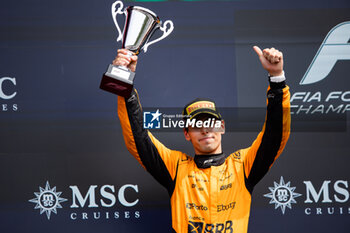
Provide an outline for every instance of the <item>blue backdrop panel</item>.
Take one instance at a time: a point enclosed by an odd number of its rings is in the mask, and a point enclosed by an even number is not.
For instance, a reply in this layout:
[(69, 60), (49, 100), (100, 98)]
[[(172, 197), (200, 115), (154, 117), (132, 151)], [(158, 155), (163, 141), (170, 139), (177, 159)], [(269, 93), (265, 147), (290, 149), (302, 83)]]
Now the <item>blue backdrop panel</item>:
[[(31, 1), (4, 1), (0, 11), (0, 232), (170, 232), (171, 220), (168, 194), (138, 163), (126, 150), (116, 112), (117, 106), (116, 96), (99, 89), (100, 80), (121, 44), (116, 42), (117, 34), (110, 11), (113, 1), (50, 1), (35, 0)], [(155, 108), (180, 108), (195, 97), (210, 97), (226, 110), (251, 108), (259, 111), (264, 108), (266, 101), (267, 76), (251, 46), (275, 47), (283, 51), (285, 59), (285, 72), (292, 96), (292, 134), (285, 150), (266, 177), (254, 189), (249, 232), (348, 232), (350, 228), (349, 219), (350, 211), (349, 136), (350, 84), (348, 77), (350, 58), (338, 51), (333, 53), (336, 63), (331, 66), (326, 62), (329, 72), (326, 78), (307, 85), (301, 83), (309, 67), (328, 33), (339, 24), (350, 25), (350, 1), (254, 1), (176, 1), (144, 2), (125, 1), (125, 5), (141, 5), (157, 13), (163, 21), (169, 19), (174, 22), (175, 30), (169, 37), (150, 47), (148, 52), (140, 54), (135, 81), (143, 106)], [(223, 138), (223, 148), (226, 153), (251, 145), (264, 121), (264, 117), (250, 116), (252, 127), (228, 130)], [(158, 130), (154, 135), (168, 147), (193, 154), (192, 146), (184, 140), (181, 130), (174, 132)], [(331, 45), (348, 52), (350, 31), (342, 28), (342, 34), (349, 40)], [(278, 193), (285, 193), (284, 198), (279, 198)], [(123, 24), (123, 16), (117, 18)], [(225, 119), (229, 126), (231, 119)], [(339, 127), (333, 127), (334, 120)]]

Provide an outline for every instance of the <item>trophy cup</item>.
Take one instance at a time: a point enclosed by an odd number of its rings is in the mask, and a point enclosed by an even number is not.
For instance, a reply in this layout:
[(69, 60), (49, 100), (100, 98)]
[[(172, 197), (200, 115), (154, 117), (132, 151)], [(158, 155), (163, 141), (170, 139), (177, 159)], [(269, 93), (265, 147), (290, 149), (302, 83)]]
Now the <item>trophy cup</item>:
[[(113, 3), (111, 8), (112, 12), (112, 16), (118, 32), (117, 42), (122, 40), (122, 47), (131, 51), (130, 57), (133, 53), (137, 55), (142, 48), (146, 54), (148, 46), (149, 46), (167, 37), (173, 30), (173, 23), (169, 20), (165, 21), (163, 25), (158, 16), (151, 11), (145, 8), (137, 6), (130, 6), (122, 10), (123, 4), (120, 0)], [(118, 66), (110, 64), (107, 71), (103, 76), (101, 81), (100, 88), (104, 90), (124, 97), (128, 97), (132, 91), (135, 73), (123, 66)], [(125, 24), (122, 34), (116, 18), (118, 14), (125, 14)], [(149, 40), (153, 34), (158, 28), (163, 32), (162, 36), (152, 41)]]

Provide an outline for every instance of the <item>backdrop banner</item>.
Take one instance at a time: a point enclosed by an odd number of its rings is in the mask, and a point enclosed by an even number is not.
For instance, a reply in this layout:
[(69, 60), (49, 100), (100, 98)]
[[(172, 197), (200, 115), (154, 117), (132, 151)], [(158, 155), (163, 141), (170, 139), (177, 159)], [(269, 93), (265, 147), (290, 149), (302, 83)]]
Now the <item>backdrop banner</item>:
[[(273, 233), (311, 232), (324, 233), (333, 232), (344, 233), (350, 230), (350, 175), (348, 165), (350, 161), (350, 138), (349, 123), (350, 99), (350, 4), (348, 0), (273, 1), (234, 0), (230, 1), (124, 1), (124, 6), (135, 5), (151, 9), (162, 19), (171, 19), (175, 30), (164, 40), (153, 45), (146, 54), (140, 53), (134, 85), (137, 89), (146, 114), (158, 111), (167, 126), (171, 126), (184, 105), (196, 97), (212, 98), (220, 108), (228, 128), (223, 138), (223, 150), (228, 153), (251, 145), (264, 123), (268, 77), (252, 47), (256, 45), (261, 48), (274, 47), (284, 52), (284, 69), (291, 94), (292, 132), (286, 148), (269, 172), (254, 189), (248, 232)], [(158, 233), (171, 232), (170, 200), (167, 191), (152, 178), (127, 151), (117, 115), (117, 97), (99, 89), (101, 76), (115, 57), (122, 43), (116, 41), (118, 35), (110, 10), (113, 0), (59, 1), (2, 1), (0, 13), (0, 233), (44, 233), (147, 232)], [(149, 124), (150, 129), (158, 139), (168, 147), (194, 155), (192, 145), (186, 141), (181, 128), (157, 128)], [(125, 16), (118, 16), (120, 21), (121, 26)], [(162, 33), (157, 31), (154, 36), (158, 38)]]

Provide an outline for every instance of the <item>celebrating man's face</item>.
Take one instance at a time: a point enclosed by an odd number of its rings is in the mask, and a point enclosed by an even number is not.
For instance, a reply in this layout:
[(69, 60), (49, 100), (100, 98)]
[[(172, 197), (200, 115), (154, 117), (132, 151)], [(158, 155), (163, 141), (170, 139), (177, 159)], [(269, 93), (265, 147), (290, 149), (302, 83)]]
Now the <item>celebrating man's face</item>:
[[(224, 133), (224, 124), (222, 120), (221, 124), (221, 128), (209, 127), (198, 127), (200, 128), (190, 126), (187, 130), (184, 130), (184, 133), (186, 140), (191, 142), (197, 155), (202, 155), (217, 154), (222, 153), (221, 142), (222, 136)], [(200, 114), (196, 119), (196, 121), (200, 121), (204, 122), (212, 118), (212, 116), (205, 114)]]

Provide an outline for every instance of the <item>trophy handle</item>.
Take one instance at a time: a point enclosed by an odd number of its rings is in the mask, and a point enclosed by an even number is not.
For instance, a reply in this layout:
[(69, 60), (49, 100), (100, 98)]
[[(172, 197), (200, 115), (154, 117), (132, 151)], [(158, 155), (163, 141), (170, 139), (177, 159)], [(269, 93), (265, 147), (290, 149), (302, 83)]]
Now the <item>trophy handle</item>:
[[(117, 41), (121, 41), (122, 39), (122, 33), (117, 21), (117, 15), (120, 14), (124, 14), (124, 12), (122, 10), (123, 6), (124, 6), (122, 1), (117, 1), (113, 3), (111, 7), (111, 10), (114, 23), (116, 25), (118, 32), (118, 36)], [(120, 5), (116, 10), (116, 6), (119, 4)]]
[[(150, 45), (155, 43), (163, 39), (169, 35), (173, 30), (174, 29), (173, 22), (171, 20), (167, 20), (167, 22), (166, 20), (161, 28), (160, 26), (160, 29), (163, 33), (163, 35), (159, 38), (149, 42), (145, 43), (145, 44), (142, 49), (143, 49), (146, 54), (148, 47), (149, 45), (150, 47)], [(169, 29), (168, 27), (167, 25), (169, 25)]]

